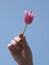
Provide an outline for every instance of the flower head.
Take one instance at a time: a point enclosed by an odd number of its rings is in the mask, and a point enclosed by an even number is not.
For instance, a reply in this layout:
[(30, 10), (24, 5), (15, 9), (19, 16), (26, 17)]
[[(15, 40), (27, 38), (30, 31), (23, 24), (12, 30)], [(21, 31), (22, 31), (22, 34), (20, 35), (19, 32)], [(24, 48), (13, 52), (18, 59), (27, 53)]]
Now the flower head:
[(34, 13), (33, 15), (32, 11), (25, 11), (24, 18), (24, 22), (27, 24), (31, 24), (34, 18)]

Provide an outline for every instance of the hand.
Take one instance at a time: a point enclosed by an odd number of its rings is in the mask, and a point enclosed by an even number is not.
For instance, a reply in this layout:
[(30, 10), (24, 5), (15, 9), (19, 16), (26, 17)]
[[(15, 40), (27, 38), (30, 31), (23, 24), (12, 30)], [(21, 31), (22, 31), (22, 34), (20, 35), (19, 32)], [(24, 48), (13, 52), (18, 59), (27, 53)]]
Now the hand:
[(29, 46), (28, 45), (26, 41), (25, 36), (22, 35), (24, 34), (20, 34), (20, 35), (14, 38), (14, 40), (11, 40), (10, 44), (8, 44), (9, 51), (10, 51), (12, 56), (19, 65), (33, 65), (32, 58), (32, 54)]

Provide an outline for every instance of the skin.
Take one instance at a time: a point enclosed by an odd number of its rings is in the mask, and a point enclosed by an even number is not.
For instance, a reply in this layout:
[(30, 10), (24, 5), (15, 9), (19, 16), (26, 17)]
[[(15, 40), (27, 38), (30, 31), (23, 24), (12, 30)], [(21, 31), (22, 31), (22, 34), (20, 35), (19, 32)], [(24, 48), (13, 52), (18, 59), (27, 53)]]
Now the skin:
[(11, 41), (8, 45), (8, 48), (11, 54), (14, 59), (18, 64), (19, 65), (33, 65), (32, 54), (32, 53), (29, 46), (28, 46), (25, 36), (22, 35), (24, 34), (20, 34), (20, 35), (16, 37), (12, 40)]

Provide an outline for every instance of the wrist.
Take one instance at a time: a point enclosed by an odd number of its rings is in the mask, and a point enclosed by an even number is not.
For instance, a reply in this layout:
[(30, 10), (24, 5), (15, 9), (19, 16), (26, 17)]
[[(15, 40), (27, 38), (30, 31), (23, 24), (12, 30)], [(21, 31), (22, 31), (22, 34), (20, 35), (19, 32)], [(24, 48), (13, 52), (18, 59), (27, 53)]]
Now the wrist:
[(29, 63), (23, 63), (18, 65), (33, 65), (33, 63), (27, 64)]

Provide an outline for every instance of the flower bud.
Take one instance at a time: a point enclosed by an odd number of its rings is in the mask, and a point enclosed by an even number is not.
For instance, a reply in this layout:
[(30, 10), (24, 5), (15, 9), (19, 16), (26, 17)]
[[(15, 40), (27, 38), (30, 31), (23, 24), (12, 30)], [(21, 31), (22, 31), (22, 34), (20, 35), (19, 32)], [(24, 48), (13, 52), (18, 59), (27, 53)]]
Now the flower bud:
[(27, 24), (31, 24), (34, 18), (34, 13), (33, 15), (32, 11), (27, 12), (29, 11), (25, 11), (24, 18), (24, 22)]

